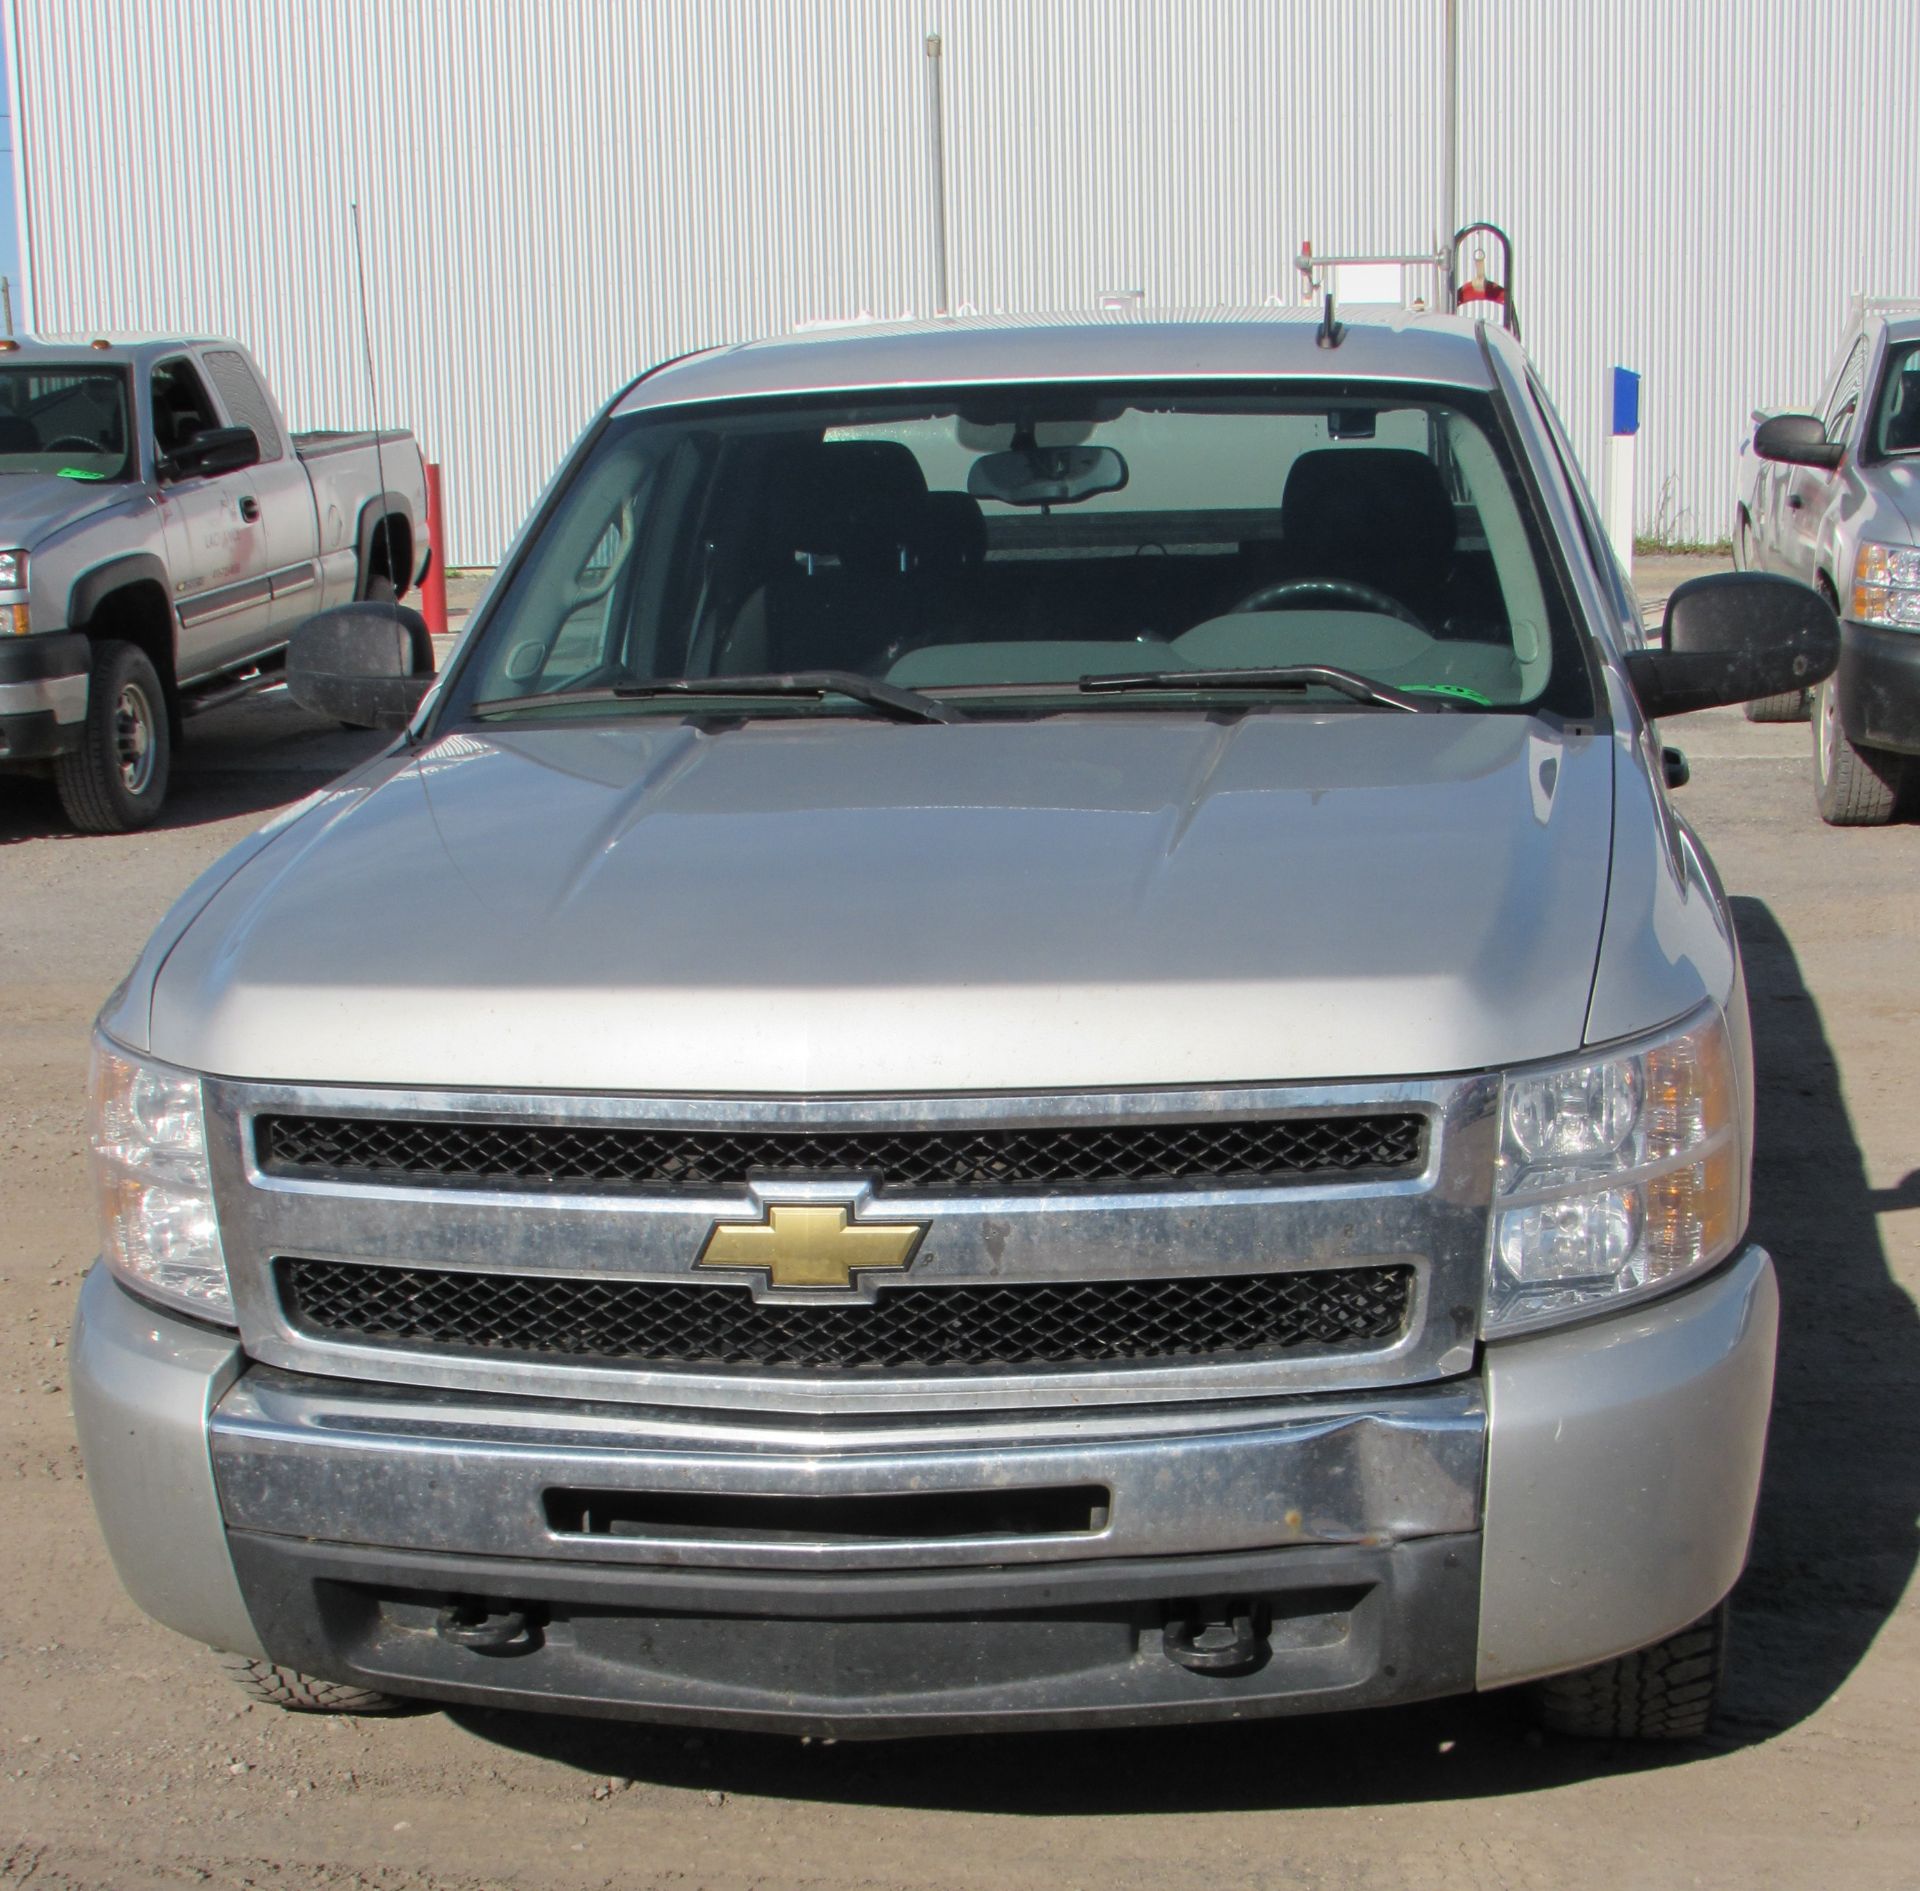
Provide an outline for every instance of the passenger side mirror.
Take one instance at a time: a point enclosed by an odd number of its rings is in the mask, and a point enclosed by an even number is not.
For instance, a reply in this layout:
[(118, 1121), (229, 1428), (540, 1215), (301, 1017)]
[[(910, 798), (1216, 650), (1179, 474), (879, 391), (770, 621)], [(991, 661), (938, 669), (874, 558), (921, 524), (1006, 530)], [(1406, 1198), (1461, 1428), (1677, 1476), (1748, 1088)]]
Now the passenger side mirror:
[(331, 719), (369, 729), (400, 729), (409, 722), (434, 679), (435, 665), (431, 638), (424, 617), (392, 602), (358, 602), (319, 613), (295, 630), (288, 649), (286, 677), (288, 692), (301, 705)]
[(252, 466), (260, 461), (259, 441), (253, 429), (244, 425), (202, 430), (162, 459), (158, 469), (163, 479), (196, 476), (214, 476)]
[(1759, 457), (1772, 461), (1812, 466), (1830, 470), (1838, 466), (1845, 457), (1844, 444), (1828, 440), (1823, 422), (1811, 415), (1783, 414), (1773, 416), (1760, 423), (1754, 434), (1754, 451)]
[(1818, 592), (1793, 580), (1765, 574), (1725, 573), (1695, 579), (1678, 587), (1667, 601), (1663, 648), (1631, 651), (1625, 660), (1635, 694), (1648, 717), (1655, 719), (1811, 687), (1831, 674), (1839, 657), (1839, 629), (1833, 610)]

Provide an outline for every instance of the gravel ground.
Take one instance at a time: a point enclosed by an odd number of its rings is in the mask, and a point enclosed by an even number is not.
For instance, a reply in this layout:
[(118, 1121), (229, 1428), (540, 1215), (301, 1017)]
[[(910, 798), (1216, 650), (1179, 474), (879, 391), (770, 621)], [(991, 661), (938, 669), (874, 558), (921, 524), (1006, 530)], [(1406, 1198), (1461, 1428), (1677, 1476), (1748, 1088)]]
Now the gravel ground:
[[(145, 1621), (122, 1596), (95, 1537), (67, 1409), (63, 1337), (92, 1243), (83, 1171), (82, 1078), (89, 1018), (175, 893), (233, 840), (369, 748), (274, 696), (197, 725), (164, 828), (124, 840), (68, 837), (48, 791), (0, 783), (0, 1156), (0, 1885), (473, 1891), (478, 1887), (1109, 1887), (1540, 1887), (1920, 1885), (1920, 1614), (1910, 1596), (1920, 1495), (1920, 1083), (1914, 968), (1920, 925), (1920, 828), (1825, 830), (1813, 812), (1806, 727), (1762, 727), (1721, 711), (1669, 725), (1695, 766), (1679, 804), (1715, 850), (1746, 940), (1761, 1081), (1755, 1229), (1780, 1258), (1786, 1302), (1779, 1394), (1754, 1562), (1739, 1596), (1731, 1711), (1712, 1742), (1668, 1754), (1540, 1741), (1502, 1698), (1240, 1729), (831, 1747), (464, 1712), (378, 1722), (294, 1718), (243, 1706), (202, 1651)], [(1698, 566), (1660, 563), (1640, 573), (1650, 597)]]

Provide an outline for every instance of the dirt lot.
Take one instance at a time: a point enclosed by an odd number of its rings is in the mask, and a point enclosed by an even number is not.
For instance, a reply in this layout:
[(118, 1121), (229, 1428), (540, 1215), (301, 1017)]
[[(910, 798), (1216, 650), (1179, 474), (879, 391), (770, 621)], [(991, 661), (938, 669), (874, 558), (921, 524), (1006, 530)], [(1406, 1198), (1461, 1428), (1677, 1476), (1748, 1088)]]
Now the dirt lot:
[(67, 1411), (64, 1330), (92, 1241), (83, 1175), (82, 1077), (88, 1020), (177, 890), (270, 810), (313, 787), (368, 746), (269, 699), (197, 728), (164, 829), (121, 841), (66, 837), (50, 794), (7, 783), (0, 797), (0, 1282), (0, 1883), (49, 1887), (551, 1887), (1347, 1887), (1920, 1886), (1920, 1614), (1911, 1592), (1920, 1492), (1920, 1010), (1920, 829), (1825, 831), (1812, 811), (1806, 728), (1761, 728), (1723, 711), (1671, 726), (1696, 771), (1680, 802), (1718, 856), (1746, 940), (1761, 1078), (1755, 1229), (1781, 1259), (1786, 1305), (1780, 1384), (1762, 1519), (1740, 1606), (1731, 1712), (1711, 1744), (1665, 1755), (1541, 1742), (1500, 1698), (1267, 1727), (1080, 1738), (825, 1747), (462, 1712), (383, 1722), (300, 1719), (244, 1708), (203, 1652), (142, 1619), (120, 1593), (94, 1533)]

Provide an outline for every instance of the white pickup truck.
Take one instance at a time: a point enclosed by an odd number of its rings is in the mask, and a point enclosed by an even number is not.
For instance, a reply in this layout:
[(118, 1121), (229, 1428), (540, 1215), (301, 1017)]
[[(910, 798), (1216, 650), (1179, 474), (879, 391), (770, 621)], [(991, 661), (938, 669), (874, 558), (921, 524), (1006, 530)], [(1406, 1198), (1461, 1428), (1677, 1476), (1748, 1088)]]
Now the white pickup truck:
[(250, 355), (233, 341), (165, 339), (131, 344), (0, 342), (0, 772), (52, 772), (67, 817), (84, 832), (124, 832), (152, 822), (165, 800), (172, 749), (186, 717), (277, 682), (290, 633), (316, 610), (357, 598), (401, 596), (424, 572), (427, 552), (425, 472), (418, 446), (405, 431), (290, 434)]

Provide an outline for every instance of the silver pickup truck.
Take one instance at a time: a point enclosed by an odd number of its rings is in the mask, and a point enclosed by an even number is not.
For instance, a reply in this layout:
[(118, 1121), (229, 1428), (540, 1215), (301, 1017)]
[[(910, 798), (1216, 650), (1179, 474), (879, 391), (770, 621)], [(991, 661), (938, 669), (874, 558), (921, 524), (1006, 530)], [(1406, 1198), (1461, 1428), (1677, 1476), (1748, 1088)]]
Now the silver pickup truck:
[(270, 824), (187, 892), (100, 1016), (90, 1101), (103, 1256), (81, 1293), (71, 1377), (90, 1490), (117, 1570), (149, 1614), (218, 1650), (259, 1699), (367, 1712), (413, 1697), (845, 1736), (1252, 1717), (1531, 1684), (1555, 1727), (1671, 1739), (1705, 1727), (1754, 1515), (1774, 1368), (1775, 1267), (1747, 1235), (1754, 1074), (1739, 946), (1710, 862), (1667, 798), (1685, 770), (1652, 719), (1818, 681), (1836, 660), (1833, 613), (1805, 585), (1730, 573), (1677, 589), (1653, 650), (1534, 373), (1510, 337), (1452, 316), (1323, 326), (1280, 316), (947, 323), (713, 351), (642, 376), (586, 432), (436, 682), (411, 612), (349, 605), (296, 636), (288, 686), (312, 707), (401, 730), (390, 751)]
[(416, 444), (405, 432), (290, 434), (248, 353), (230, 340), (159, 340), (127, 345), (0, 343), (0, 772), (52, 773), (67, 817), (84, 832), (123, 832), (152, 822), (165, 800), (172, 749), (185, 718), (279, 681), (281, 655), (294, 628), (319, 609), (351, 599), (401, 596), (422, 572), (427, 546), (424, 467)]
[(1735, 560), (1742, 568), (1779, 573), (1816, 586), (1841, 617), (1842, 651), (1835, 673), (1814, 692), (1793, 691), (1748, 707), (1755, 720), (1796, 720), (1812, 710), (1816, 800), (1821, 816), (1833, 825), (1879, 825), (1894, 818), (1910, 785), (1920, 786), (1920, 656), (1920, 303), (1859, 304), (1815, 414), (1755, 412), (1755, 432), (1741, 450), (1740, 492), (1734, 525)]

